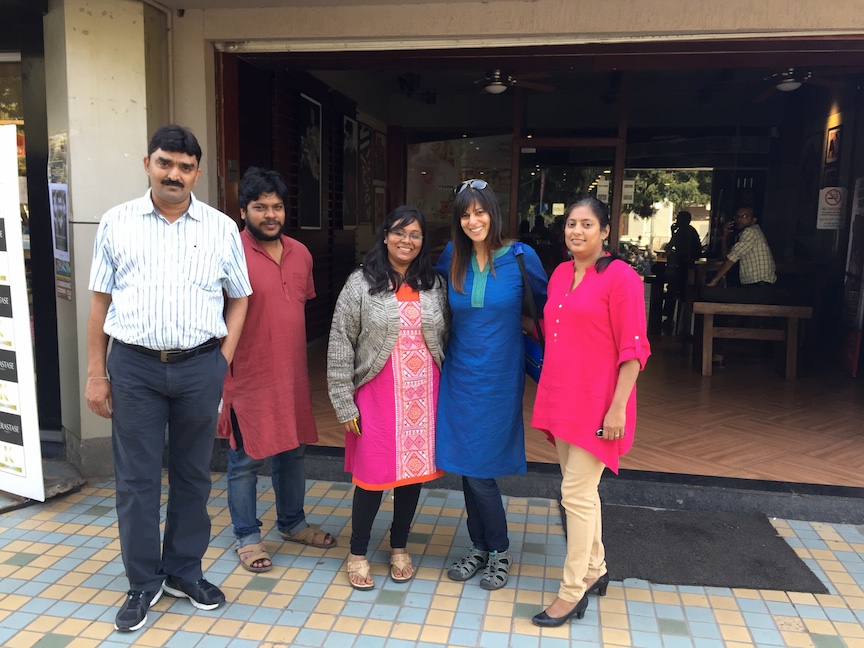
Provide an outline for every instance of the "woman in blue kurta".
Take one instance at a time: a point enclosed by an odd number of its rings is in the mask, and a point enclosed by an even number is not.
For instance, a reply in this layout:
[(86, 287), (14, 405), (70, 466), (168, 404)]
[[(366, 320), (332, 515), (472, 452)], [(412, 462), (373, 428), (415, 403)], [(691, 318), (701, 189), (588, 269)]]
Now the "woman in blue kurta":
[[(437, 444), (438, 467), (462, 476), (468, 519), (467, 524), (473, 546), (464, 557), (447, 571), (450, 579), (466, 581), (485, 568), (481, 588), (495, 590), (506, 585), (510, 566), (509, 543), (504, 507), (495, 477), (526, 472), (522, 399), (524, 387), (524, 356), (522, 334), (523, 281), (512, 244), (503, 240), (501, 211), (494, 194), (484, 180), (466, 180), (454, 190), (451, 238), (435, 268), (448, 278), (448, 293), (452, 318), (449, 341), (439, 389)], [(539, 310), (545, 301), (547, 276), (536, 253), (526, 244), (523, 255), (532, 290)]]

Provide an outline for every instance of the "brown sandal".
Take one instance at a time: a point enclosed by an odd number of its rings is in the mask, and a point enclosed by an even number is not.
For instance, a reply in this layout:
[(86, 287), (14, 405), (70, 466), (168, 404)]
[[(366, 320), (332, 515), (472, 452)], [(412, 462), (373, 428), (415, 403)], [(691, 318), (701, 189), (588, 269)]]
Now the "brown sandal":
[[(250, 544), (236, 549), (237, 555), (242, 567), (248, 571), (255, 573), (260, 573), (270, 571), (273, 567), (271, 558), (269, 554), (264, 548), (262, 544)], [(263, 560), (271, 561), (269, 565), (259, 567), (255, 567), (253, 563)], [(241, 553), (251, 553), (244, 559), (241, 555)]]
[(284, 540), (298, 543), (323, 549), (327, 549), (336, 546), (336, 539), (329, 533), (308, 526), (295, 535), (291, 536), (286, 533), (280, 532), (280, 537)]
[(349, 584), (355, 589), (362, 591), (367, 591), (374, 588), (374, 584), (357, 584), (351, 579), (351, 575), (355, 573), (359, 575), (364, 580), (369, 577), (371, 571), (370, 566), (367, 560), (363, 559), (364, 560), (348, 561), (346, 563), (346, 568), (348, 575)]
[[(391, 554), (390, 561), (391, 568), (390, 571), (390, 576), (393, 581), (398, 583), (402, 583), (410, 581), (414, 577), (415, 573), (413, 567), (411, 556), (407, 553), (400, 553), (398, 554)], [(411, 567), (412, 571), (411, 575), (406, 577), (404, 576), (396, 577), (393, 572), (394, 567), (400, 571), (400, 574), (404, 568)]]

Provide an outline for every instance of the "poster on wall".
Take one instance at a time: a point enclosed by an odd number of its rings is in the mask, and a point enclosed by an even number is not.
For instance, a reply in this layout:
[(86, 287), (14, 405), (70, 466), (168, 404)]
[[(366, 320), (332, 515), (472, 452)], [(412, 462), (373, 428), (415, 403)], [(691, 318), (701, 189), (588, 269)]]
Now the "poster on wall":
[(36, 397), (32, 342), (21, 227), (16, 139), (16, 126), (3, 124), (0, 128), (0, 268), (5, 277), (0, 283), (0, 490), (41, 501), (45, 499)]
[(67, 184), (61, 184), (49, 183), (50, 210), (52, 225), (52, 235), (54, 254), (54, 258), (69, 262), (70, 258), (69, 245), (68, 195)]
[(359, 123), (358, 134), (359, 180), (358, 198), (359, 206), (359, 223), (372, 224), (374, 208), (374, 189), (372, 175), (372, 130), (367, 124)]
[(299, 149), (300, 155), (298, 177), (298, 217), (301, 229), (311, 229), (320, 230), (322, 222), (322, 182), (321, 178), (322, 168), (321, 160), (322, 148), (322, 137), (321, 133), (322, 113), (321, 104), (305, 94), (301, 94), (301, 103), (299, 119), (300, 144)]
[(826, 187), (820, 190), (819, 195), (817, 214), (817, 229), (826, 230), (836, 230), (841, 229), (845, 212), (845, 189), (840, 187)]
[(358, 123), (353, 119), (345, 115), (343, 122), (343, 229), (353, 229), (357, 227), (358, 221), (358, 167), (359, 163), (358, 154)]
[(59, 133), (49, 137), (49, 150), (47, 171), (49, 183), (56, 184), (67, 184), (67, 145), (68, 139), (66, 133)]

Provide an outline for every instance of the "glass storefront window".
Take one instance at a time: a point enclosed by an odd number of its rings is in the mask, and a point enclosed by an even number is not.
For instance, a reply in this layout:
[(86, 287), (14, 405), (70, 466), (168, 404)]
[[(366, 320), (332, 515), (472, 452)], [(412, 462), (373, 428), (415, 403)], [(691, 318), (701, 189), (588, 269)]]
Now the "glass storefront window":
[(418, 207), (427, 218), (432, 253), (442, 251), (450, 235), (450, 209), (453, 189), (461, 180), (477, 178), (486, 180), (495, 192), (505, 219), (510, 210), (510, 198), (512, 135), (498, 135), (494, 136), (468, 137), (408, 144), (407, 159), (406, 194), (407, 203)]
[(519, 238), (535, 247), (548, 273), (568, 258), (563, 236), (563, 226), (566, 207), (580, 197), (592, 196), (610, 205), (613, 167), (615, 149), (610, 147), (523, 147), (520, 153), (518, 199)]

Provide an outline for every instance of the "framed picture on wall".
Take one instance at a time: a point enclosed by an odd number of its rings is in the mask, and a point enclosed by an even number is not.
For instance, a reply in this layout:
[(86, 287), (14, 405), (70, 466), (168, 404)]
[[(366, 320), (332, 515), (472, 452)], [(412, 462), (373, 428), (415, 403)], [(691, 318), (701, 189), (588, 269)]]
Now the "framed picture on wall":
[(374, 149), (373, 156), (373, 180), (376, 182), (386, 182), (386, 135), (379, 131), (375, 131), (373, 145)]
[(360, 223), (373, 224), (374, 206), (374, 195), (372, 173), (372, 129), (366, 124), (358, 123), (358, 147), (359, 169), (358, 207)]
[(321, 127), (322, 119), (321, 104), (310, 97), (301, 93), (301, 102), (298, 126), (300, 136), (298, 178), (298, 217), (301, 229), (311, 229), (320, 230), (322, 225), (322, 183), (321, 179), (322, 167), (321, 161), (322, 145)]
[(383, 223), (385, 216), (385, 187), (375, 187), (374, 192), (374, 217), (373, 228), (376, 232)]
[(830, 164), (838, 162), (840, 158), (841, 134), (841, 126), (836, 126), (828, 130), (826, 146), (825, 160), (825, 164)]
[(358, 146), (358, 123), (346, 115), (343, 120), (343, 229), (355, 229), (358, 224), (358, 211), (359, 207), (358, 196), (358, 171), (359, 167)]

